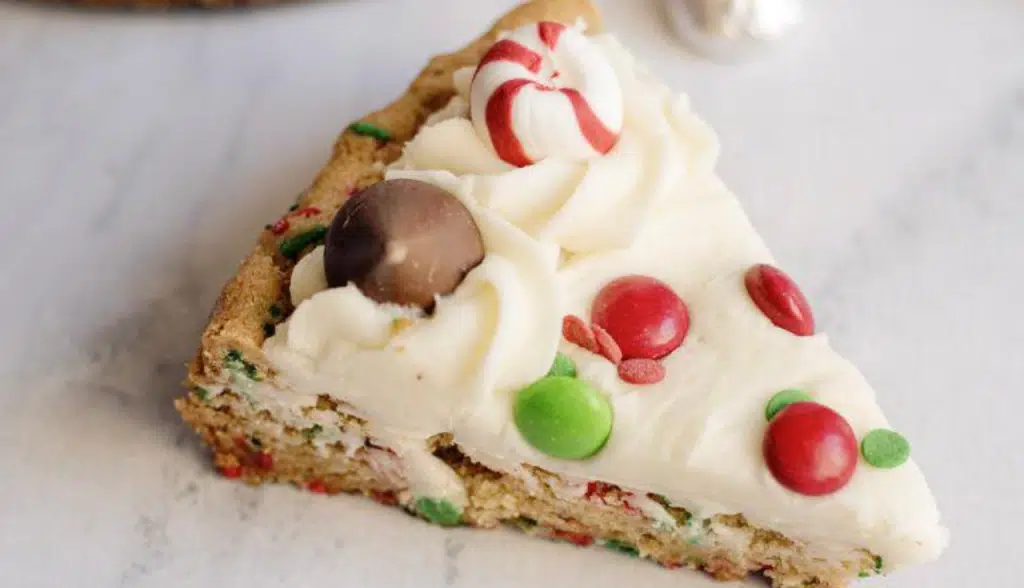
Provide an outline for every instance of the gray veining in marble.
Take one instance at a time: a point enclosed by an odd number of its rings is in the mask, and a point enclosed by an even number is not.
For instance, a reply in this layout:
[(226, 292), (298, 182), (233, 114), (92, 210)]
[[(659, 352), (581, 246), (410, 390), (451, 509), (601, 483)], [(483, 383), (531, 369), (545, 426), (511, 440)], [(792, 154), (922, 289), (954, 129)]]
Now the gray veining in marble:
[[(4, 587), (357, 586), (452, 588), (486, 586), (712, 586), (707, 580), (618, 556), (528, 539), (509, 532), (444, 531), (364, 500), (319, 497), (283, 487), (253, 489), (219, 479), (170, 405), (211, 303), (263, 224), (279, 214), (317, 171), (342, 125), (396, 96), (428, 55), (464, 42), (513, 0), (338, 0), (256, 12), (160, 15), (97, 14), (0, 2), (0, 232), (6, 244), (0, 266), (5, 325), (0, 334), (0, 576)], [(894, 423), (910, 436), (954, 535), (944, 560), (873, 584), (905, 588), (1019, 585), (1016, 562), (1001, 555), (1022, 549), (1015, 526), (1024, 523), (1024, 428), (1019, 425), (1024, 406), (1024, 313), (1020, 311), (1024, 252), (1024, 6), (1017, 0), (924, 0), (809, 3), (808, 21), (801, 34), (767, 58), (741, 67), (717, 66), (689, 58), (672, 38), (655, 0), (605, 0), (607, 18), (631, 47), (675, 87), (685, 91), (723, 138), (722, 172), (776, 253), (808, 294), (837, 347), (862, 365)]]

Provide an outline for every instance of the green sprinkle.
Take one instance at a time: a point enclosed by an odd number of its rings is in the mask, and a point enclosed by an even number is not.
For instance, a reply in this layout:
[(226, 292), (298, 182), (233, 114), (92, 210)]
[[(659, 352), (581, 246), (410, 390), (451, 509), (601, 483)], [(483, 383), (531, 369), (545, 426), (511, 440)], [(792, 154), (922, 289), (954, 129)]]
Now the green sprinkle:
[(575, 364), (572, 359), (560, 352), (558, 352), (550, 369), (547, 375), (550, 376), (562, 376), (575, 378), (577, 375), (577, 369)]
[(282, 309), (276, 304), (272, 304), (268, 310), (269, 315), (273, 318), (279, 318), (282, 314)]
[(303, 435), (309, 440), (311, 441), (323, 431), (323, 427), (319, 424), (315, 424), (312, 426), (307, 428), (302, 431)]
[(291, 205), (288, 210), (291, 212), (297, 210), (299, 206), (298, 203), (294, 203), (296, 204)]
[(461, 512), (449, 501), (445, 499), (434, 499), (426, 497), (421, 497), (416, 502), (416, 508), (418, 512), (431, 522), (444, 526), (454, 526), (461, 523)]
[(872, 575), (870, 572), (861, 570), (857, 576), (860, 578), (866, 578), (871, 576)]
[(327, 233), (327, 227), (321, 226), (316, 227), (283, 240), (279, 246), (281, 254), (290, 259), (294, 259), (306, 248), (323, 240)]
[(348, 128), (355, 133), (360, 135), (372, 137), (385, 142), (390, 141), (392, 137), (391, 133), (385, 129), (364, 121), (354, 122)]
[(253, 446), (257, 448), (261, 448), (262, 444), (260, 440), (255, 436), (251, 436), (250, 438), (250, 442)]
[(903, 436), (896, 432), (888, 429), (874, 429), (865, 436), (861, 443), (861, 452), (865, 460), (874, 467), (888, 469), (902, 466), (910, 456), (910, 444)]
[(607, 548), (630, 556), (631, 557), (639, 557), (639, 551), (634, 547), (624, 542), (613, 539), (609, 539), (604, 541), (603, 545)]
[(875, 556), (875, 560), (874, 571), (880, 574), (884, 567), (884, 559), (880, 556)]
[(521, 516), (507, 521), (508, 524), (524, 532), (529, 532), (536, 528), (538, 524), (536, 520), (525, 516)]
[(766, 420), (770, 421), (782, 410), (791, 404), (798, 402), (811, 400), (811, 396), (805, 392), (795, 389), (787, 389), (775, 394), (768, 402), (765, 409), (765, 414)]
[(208, 400), (210, 396), (209, 392), (206, 388), (198, 386), (194, 388), (194, 392), (198, 399), (204, 402)]
[(238, 350), (229, 350), (225, 357), (225, 366), (230, 370), (241, 373), (253, 381), (259, 381), (262, 379), (255, 365), (245, 360), (242, 355)]

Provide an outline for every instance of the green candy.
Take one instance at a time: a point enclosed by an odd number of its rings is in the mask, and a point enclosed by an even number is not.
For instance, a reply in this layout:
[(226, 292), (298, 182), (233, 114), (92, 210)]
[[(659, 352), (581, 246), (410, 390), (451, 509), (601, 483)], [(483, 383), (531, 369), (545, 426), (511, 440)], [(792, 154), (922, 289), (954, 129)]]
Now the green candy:
[(445, 499), (435, 499), (426, 497), (422, 497), (416, 500), (416, 508), (418, 512), (428, 520), (436, 524), (444, 526), (455, 526), (461, 524), (461, 511), (449, 501)]
[(392, 136), (390, 132), (369, 122), (361, 121), (350, 124), (349, 129), (355, 133), (364, 136), (368, 136), (386, 142), (391, 140)]
[(327, 227), (323, 226), (317, 226), (306, 231), (285, 239), (280, 243), (279, 248), (282, 255), (287, 258), (294, 259), (304, 250), (309, 246), (317, 244), (324, 239), (328, 231)]
[(791, 404), (798, 402), (811, 400), (811, 396), (805, 392), (795, 389), (787, 389), (775, 394), (768, 402), (765, 409), (765, 414), (766, 420), (770, 421), (782, 410)]
[(627, 555), (631, 557), (639, 557), (639, 551), (633, 546), (627, 543), (617, 540), (609, 539), (604, 541), (603, 545), (607, 548)]
[(888, 429), (874, 429), (865, 436), (861, 443), (861, 452), (865, 460), (874, 467), (887, 469), (899, 467), (906, 462), (910, 454), (910, 444), (903, 436), (896, 432)]
[(575, 364), (572, 359), (560, 352), (558, 352), (550, 369), (547, 376), (562, 376), (575, 378), (577, 374), (577, 369)]
[(611, 432), (613, 419), (611, 404), (602, 394), (581, 380), (564, 376), (550, 376), (541, 379), (520, 391), (514, 404), (514, 418), (516, 426), (525, 439), (535, 448), (551, 456), (567, 459), (584, 459), (595, 454), (603, 447)]

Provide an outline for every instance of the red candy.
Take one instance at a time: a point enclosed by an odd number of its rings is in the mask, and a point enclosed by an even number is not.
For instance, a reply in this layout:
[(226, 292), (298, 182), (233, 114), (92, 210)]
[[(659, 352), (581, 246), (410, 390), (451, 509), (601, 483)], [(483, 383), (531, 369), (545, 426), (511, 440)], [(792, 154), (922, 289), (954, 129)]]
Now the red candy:
[(853, 475), (858, 461), (858, 442), (853, 430), (843, 417), (828, 407), (812, 402), (797, 402), (786, 407), (775, 416), (766, 429), (762, 448), (765, 461), (772, 474), (781, 485), (797, 493), (809, 496), (819, 496), (833, 493), (843, 488)]
[(654, 360), (641, 358), (642, 359), (630, 359), (624, 361), (618, 365), (618, 376), (625, 382), (638, 385), (648, 385), (657, 383), (663, 380), (666, 374), (666, 370), (662, 364)]
[(323, 481), (319, 480), (313, 480), (308, 483), (307, 488), (309, 492), (320, 494), (326, 494), (327, 490), (326, 486)]
[(593, 322), (607, 331), (618, 344), (625, 359), (660, 359), (670, 354), (682, 344), (689, 327), (689, 316), (685, 304), (668, 285), (654, 278), (636, 275), (616, 279), (604, 287), (598, 294), (593, 304), (592, 313)]
[(563, 319), (562, 334), (567, 341), (596, 354), (600, 354), (600, 349), (593, 330), (580, 318), (574, 315), (566, 315)]
[(796, 335), (803, 336), (812, 335), (815, 329), (814, 320), (810, 306), (801, 291), (788, 275), (777, 268), (767, 264), (759, 264), (750, 268), (745, 275), (745, 286), (754, 303), (773, 324)]

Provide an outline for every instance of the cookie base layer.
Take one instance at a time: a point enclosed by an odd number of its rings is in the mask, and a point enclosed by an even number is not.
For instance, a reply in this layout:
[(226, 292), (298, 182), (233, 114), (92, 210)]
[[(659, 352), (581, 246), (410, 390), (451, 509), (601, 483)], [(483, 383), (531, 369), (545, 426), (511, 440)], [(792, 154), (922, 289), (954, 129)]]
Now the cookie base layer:
[[(601, 495), (563, 496), (558, 475), (532, 469), (534, 482), (527, 482), (523, 476), (494, 471), (471, 461), (446, 439), (436, 439), (433, 452), (455, 471), (467, 489), (468, 504), (462, 515), (462, 523), (471, 527), (492, 528), (505, 524), (534, 535), (584, 546), (599, 545), (652, 560), (665, 567), (702, 570), (718, 580), (740, 580), (751, 574), (762, 574), (777, 588), (841, 588), (847, 580), (872, 568), (876, 558), (862, 550), (850, 550), (831, 560), (778, 533), (749, 526), (741, 515), (720, 515), (702, 525), (705, 530), (699, 540), (663, 525), (618, 500), (619, 490), (613, 486), (600, 483)], [(415, 498), (409, 490), (401, 462), (389, 448), (368, 442), (359, 431), (359, 419), (340, 412), (338, 421), (351, 424), (352, 440), (317, 447), (303, 433), (272, 419), (267, 413), (254, 413), (247, 401), (228, 390), (209, 401), (191, 395), (176, 402), (177, 408), (212, 449), (217, 469), (224, 475), (254, 485), (270, 482), (285, 482), (317, 493), (332, 494), (347, 493), (364, 495), (384, 504), (416, 513)], [(681, 518), (688, 517), (684, 510), (669, 509)]]

